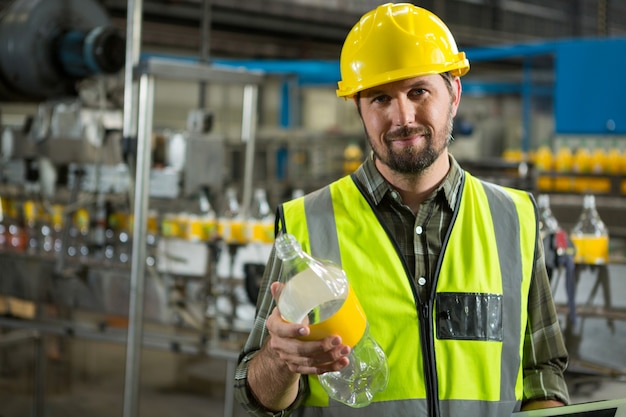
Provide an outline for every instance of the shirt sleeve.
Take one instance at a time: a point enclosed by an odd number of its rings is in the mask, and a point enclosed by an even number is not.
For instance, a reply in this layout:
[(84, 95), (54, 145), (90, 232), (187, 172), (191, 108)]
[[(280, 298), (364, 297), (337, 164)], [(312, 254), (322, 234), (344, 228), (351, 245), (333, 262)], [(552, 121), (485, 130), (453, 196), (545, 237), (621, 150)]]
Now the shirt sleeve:
[(261, 405), (256, 399), (250, 389), (247, 380), (249, 363), (263, 345), (269, 335), (266, 328), (266, 321), (275, 306), (274, 300), (270, 290), (270, 284), (279, 279), (282, 264), (275, 254), (274, 248), (272, 250), (263, 277), (257, 302), (257, 309), (252, 329), (240, 354), (238, 364), (235, 373), (235, 398), (242, 406), (249, 415), (260, 416), (288, 416), (300, 405), (307, 390), (307, 382), (306, 378), (301, 377), (297, 397), (293, 404), (286, 409), (278, 412), (271, 411)]
[(538, 239), (533, 276), (530, 286), (528, 304), (528, 317), (523, 352), (524, 392), (523, 401), (542, 400), (557, 400), (567, 404), (569, 403), (568, 389), (563, 375), (568, 363), (568, 354), (564, 342), (554, 304), (545, 264), (544, 251), (541, 239)]

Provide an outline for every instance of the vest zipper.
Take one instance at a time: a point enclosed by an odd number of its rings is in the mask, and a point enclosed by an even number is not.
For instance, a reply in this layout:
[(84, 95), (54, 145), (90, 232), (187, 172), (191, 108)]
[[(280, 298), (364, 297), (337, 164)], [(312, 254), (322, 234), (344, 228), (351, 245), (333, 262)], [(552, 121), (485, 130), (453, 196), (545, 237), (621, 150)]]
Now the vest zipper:
[(420, 302), (421, 312), (420, 316), (421, 320), (420, 330), (422, 343), (423, 357), (423, 362), (426, 385), (426, 391), (429, 417), (440, 417), (438, 394), (438, 384), (437, 371), (435, 359), (434, 342), (434, 335), (431, 315), (432, 307), (432, 302), (424, 303)]
[[(430, 285), (430, 291), (425, 301), (421, 299), (420, 294), (425, 295), (426, 291), (417, 291), (420, 308), (420, 326), (423, 363), (426, 385), (426, 392), (429, 417), (440, 417), (437, 370), (434, 343), (433, 317), (432, 313), (437, 281), (437, 276), (430, 273), (430, 263), (428, 257), (428, 241), (424, 238), (424, 246), (426, 254), (425, 259), (425, 272), (427, 277), (433, 277), (433, 281)], [(425, 228), (433, 215), (435, 202), (434, 199), (428, 206), (428, 212), (423, 224)]]

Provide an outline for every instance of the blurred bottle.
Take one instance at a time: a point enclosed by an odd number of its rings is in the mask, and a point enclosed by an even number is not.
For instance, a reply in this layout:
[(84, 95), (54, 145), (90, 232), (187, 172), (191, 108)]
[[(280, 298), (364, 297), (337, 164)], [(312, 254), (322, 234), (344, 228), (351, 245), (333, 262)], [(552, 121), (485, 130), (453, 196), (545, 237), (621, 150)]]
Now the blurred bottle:
[(91, 236), (92, 258), (100, 260), (104, 258), (105, 247), (106, 243), (106, 225), (107, 221), (106, 200), (103, 193), (99, 193), (97, 196), (95, 209), (90, 226)]
[(27, 241), (26, 234), (24, 228), (24, 218), (23, 211), (21, 207), (21, 203), (19, 203), (17, 198), (13, 198), (8, 200), (8, 216), (5, 235), (6, 235), (6, 241), (7, 249), (18, 252), (23, 252), (25, 249)]
[(554, 190), (562, 192), (568, 192), (572, 190), (572, 180), (571, 176), (573, 159), (573, 155), (571, 149), (566, 146), (561, 146), (558, 150), (555, 157), (554, 166), (555, 170), (558, 174), (554, 180)]
[(612, 175), (619, 175), (621, 171), (620, 167), (621, 161), (621, 157), (622, 157), (620, 149), (617, 145), (616, 141), (613, 142), (607, 153), (605, 163), (605, 173)]
[(293, 189), (291, 195), (291, 199), (294, 199), (302, 197), (305, 195), (305, 191), (304, 190), (300, 188), (295, 188), (297, 189)]
[(222, 214), (218, 220), (218, 233), (226, 243), (233, 244), (242, 244), (246, 242), (246, 239), (244, 227), (244, 220), (240, 209), (240, 205), (237, 198), (237, 190), (233, 187), (228, 187), (225, 192), (225, 205)]
[(38, 222), (39, 217), (37, 204), (35, 200), (31, 200), (29, 199), (23, 203), (24, 230), (26, 239), (26, 247), (25, 249), (27, 253), (33, 255), (39, 252), (41, 240), (40, 235), (40, 228)]
[(352, 141), (345, 147), (343, 154), (343, 171), (344, 175), (348, 175), (355, 171), (359, 167), (363, 160), (363, 151), (359, 145), (356, 142)]
[(210, 241), (212, 241), (216, 238), (218, 234), (217, 225), (217, 214), (212, 204), (211, 203), (209, 190), (207, 187), (203, 187), (199, 196), (199, 209), (206, 238)]
[(117, 235), (119, 227), (119, 222), (113, 204), (108, 199), (105, 203), (105, 214), (106, 218), (104, 244), (104, 260), (111, 262), (116, 259)]
[(52, 244), (52, 249), (55, 254), (60, 253), (64, 244), (63, 239), (63, 229), (65, 225), (64, 214), (64, 208), (61, 204), (56, 204), (52, 206), (51, 224), (52, 226), (51, 240)]
[(364, 312), (342, 269), (333, 263), (317, 260), (302, 250), (301, 246), (291, 234), (281, 234), (276, 239), (276, 253), (283, 262), (281, 281), (283, 285), (278, 295), (278, 307), (282, 316), (286, 321), (294, 323), (305, 323), (310, 329), (310, 334), (304, 340), (318, 340), (334, 334), (341, 336), (343, 343), (349, 345), (352, 349), (349, 355), (349, 365), (340, 371), (328, 372), (318, 376), (320, 383), (331, 398), (355, 408), (368, 405), (376, 393), (385, 389), (388, 381), (388, 366), (385, 354), (369, 331), (369, 326)]
[(611, 189), (611, 180), (605, 176), (609, 174), (608, 157), (608, 151), (603, 147), (604, 140), (598, 140), (590, 155), (590, 171), (593, 175), (590, 188), (593, 193), (608, 193)]
[(591, 180), (589, 176), (585, 175), (591, 172), (591, 154), (586, 144), (582, 143), (576, 150), (573, 155), (572, 162), (572, 171), (578, 175), (573, 178), (573, 185), (574, 191), (581, 193), (586, 193), (591, 191)]
[(609, 236), (607, 228), (597, 212), (595, 196), (589, 194), (584, 196), (583, 203), (583, 209), (577, 222), (571, 231), (570, 236), (573, 243), (576, 249), (575, 262), (585, 264), (605, 264), (608, 262), (609, 246)]
[(607, 153), (599, 142), (593, 149), (591, 153), (590, 160), (590, 172), (597, 174), (602, 174), (608, 172), (608, 165), (607, 163), (608, 157)]
[(119, 223), (119, 229), (117, 234), (116, 257), (120, 263), (126, 263), (130, 262), (132, 254), (132, 239), (133, 235), (134, 219), (133, 215), (123, 212), (118, 212), (117, 215)]
[(148, 211), (147, 217), (146, 238), (146, 262), (148, 266), (155, 266), (156, 264), (157, 253), (159, 234), (159, 225), (158, 212), (152, 209)]
[(247, 223), (247, 237), (250, 242), (259, 243), (271, 243), (274, 239), (274, 215), (273, 215), (268, 202), (266, 190), (257, 187), (254, 192), (250, 210), (250, 216)]
[(537, 186), (540, 191), (551, 191), (553, 187), (553, 179), (551, 173), (553, 171), (554, 159), (551, 148), (547, 145), (541, 145), (534, 154), (534, 162), (538, 172), (537, 181)]
[(67, 254), (71, 257), (76, 257), (85, 258), (89, 256), (90, 250), (90, 241), (89, 237), (90, 223), (90, 216), (89, 212), (85, 207), (80, 207), (73, 215), (69, 231), (69, 240), (67, 250)]
[(555, 234), (560, 228), (559, 224), (551, 209), (550, 204), (550, 199), (549, 195), (545, 194), (540, 194), (537, 199), (538, 208), (539, 214), (539, 228), (542, 239), (551, 234)]
[(524, 153), (521, 149), (517, 148), (508, 148), (503, 151), (502, 157), (504, 161), (514, 163), (519, 163), (523, 161), (524, 159)]

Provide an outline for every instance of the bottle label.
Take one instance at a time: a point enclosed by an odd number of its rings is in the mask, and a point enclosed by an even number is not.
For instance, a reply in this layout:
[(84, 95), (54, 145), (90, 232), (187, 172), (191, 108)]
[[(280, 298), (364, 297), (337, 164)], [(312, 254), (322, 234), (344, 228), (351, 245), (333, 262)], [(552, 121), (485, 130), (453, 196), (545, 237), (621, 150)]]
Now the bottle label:
[(367, 324), (366, 316), (358, 299), (352, 287), (350, 287), (347, 298), (337, 312), (326, 320), (310, 325), (310, 335), (300, 338), (303, 340), (318, 340), (334, 334), (339, 335), (342, 339), (343, 344), (353, 347), (359, 342), (365, 332)]
[(576, 251), (574, 259), (575, 263), (586, 264), (604, 264), (608, 263), (609, 246), (608, 237), (606, 236), (583, 235), (579, 236), (572, 235), (571, 239), (576, 249)]

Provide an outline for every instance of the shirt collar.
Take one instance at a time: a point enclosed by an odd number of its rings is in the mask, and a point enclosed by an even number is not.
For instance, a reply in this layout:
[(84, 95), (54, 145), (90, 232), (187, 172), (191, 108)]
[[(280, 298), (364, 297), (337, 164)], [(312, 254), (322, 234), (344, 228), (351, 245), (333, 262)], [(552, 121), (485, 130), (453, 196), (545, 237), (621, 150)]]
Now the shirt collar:
[[(373, 202), (377, 205), (383, 200), (384, 196), (393, 191), (393, 187), (387, 182), (375, 166), (373, 151), (354, 174), (359, 182), (363, 185)], [(463, 176), (463, 170), (453, 156), (449, 153), (450, 164), (450, 168), (444, 180), (429, 198), (434, 196), (440, 193), (443, 194), (451, 210), (455, 210), (457, 203), (457, 198)]]

